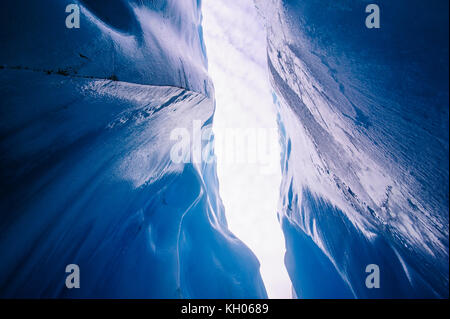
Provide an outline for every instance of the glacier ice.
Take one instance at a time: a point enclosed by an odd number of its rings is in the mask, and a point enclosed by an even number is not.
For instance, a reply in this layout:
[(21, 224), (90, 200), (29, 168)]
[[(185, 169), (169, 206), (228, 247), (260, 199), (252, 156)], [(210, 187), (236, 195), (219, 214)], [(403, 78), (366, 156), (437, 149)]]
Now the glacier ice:
[[(305, 298), (401, 298), (448, 297), (448, 97), (448, 1), (375, 1), (381, 8), (381, 29), (365, 28), (365, 8), (369, 1), (346, 0), (342, 1), (320, 0), (295, 1), (281, 0), (256, 0), (257, 7), (265, 18), (268, 35), (268, 59), (275, 101), (279, 106), (279, 124), (284, 146), (280, 212), (287, 247), (286, 264), (298, 297)], [(365, 287), (366, 268), (371, 263), (380, 267), (381, 286), (378, 290)]]
[[(206, 60), (202, 37), (199, 1), (75, 1), (82, 7), (81, 29), (65, 29), (65, 6), (73, 1), (35, 1), (24, 4), (18, 1), (3, 1), (1, 5), (1, 42), (5, 45), (0, 52), (0, 94), (2, 98), (0, 112), (0, 212), (0, 297), (33, 297), (192, 298), (263, 298), (267, 296), (259, 272), (259, 263), (251, 251), (228, 230), (220, 197), (214, 163), (175, 163), (170, 160), (170, 132), (175, 128), (191, 129), (194, 121), (200, 121), (204, 128), (211, 127), (214, 108), (211, 84), (206, 72)], [(81, 278), (80, 289), (65, 289), (65, 267), (69, 264), (79, 264)]]
[[(0, 214), (0, 297), (218, 298), (267, 298), (256, 256), (228, 230), (214, 163), (176, 163), (170, 160), (170, 132), (175, 128), (191, 129), (194, 121), (200, 121), (203, 128), (211, 128), (215, 109), (213, 84), (208, 76), (200, 0), (72, 0), (6, 1), (0, 3)], [(278, 118), (282, 152), (282, 180), (278, 213), (286, 244), (285, 263), (297, 298), (419, 298), (448, 297), (448, 84), (448, 1), (378, 0), (382, 16), (380, 29), (367, 29), (364, 24), (366, 0), (254, 0), (267, 28), (267, 60)], [(81, 273), (81, 288), (69, 290), (64, 287), (67, 264), (79, 264)], [(65, 28), (66, 5), (76, 3), (82, 10), (80, 29)], [(365, 284), (368, 264), (378, 264), (381, 275), (381, 288), (368, 290)]]
[[(2, 64), (10, 66), (22, 66), (34, 69), (66, 73), (73, 75), (102, 78), (109, 78), (113, 75), (122, 81), (133, 83), (176, 86), (211, 96), (212, 87), (206, 71), (206, 57), (203, 41), (201, 22), (200, 3), (196, 1), (156, 0), (99, 0), (55, 1), (47, 0), (43, 2), (33, 2), (7, 1), (2, 3), (1, 22), (1, 38), (4, 44), (0, 56)], [(81, 18), (79, 30), (65, 28), (66, 6), (72, 3), (80, 4)]]

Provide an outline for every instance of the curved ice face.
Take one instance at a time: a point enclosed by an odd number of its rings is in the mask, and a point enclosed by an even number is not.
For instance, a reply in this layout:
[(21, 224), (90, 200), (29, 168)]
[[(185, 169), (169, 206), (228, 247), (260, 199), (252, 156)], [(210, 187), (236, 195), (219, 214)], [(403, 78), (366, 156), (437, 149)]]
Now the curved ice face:
[[(275, 93), (274, 98), (279, 105), (279, 121), (285, 146), (280, 209), (287, 245), (286, 264), (298, 296), (307, 298), (324, 297), (448, 297), (448, 83), (448, 1), (345, 1), (322, 0), (290, 1), (255, 1), (266, 20), (268, 33), (268, 61)], [(366, 6), (373, 2), (380, 7), (380, 28), (366, 28)], [(367, 289), (365, 282), (368, 264), (377, 264), (380, 270), (380, 288)]]
[[(101, 78), (115, 77), (122, 81), (143, 84), (177, 86), (212, 96), (212, 86), (207, 75), (206, 60), (201, 23), (200, 1), (156, 0), (69, 0), (57, 1), (48, 0), (44, 1), (4, 1), (2, 5), (0, 34), (3, 45), (0, 55), (1, 64), (12, 66), (25, 67), (74, 75)], [(77, 4), (81, 10), (79, 28), (66, 28), (66, 19), (72, 11), (66, 12), (68, 4)]]
[[(200, 25), (199, 1), (99, 1), (78, 1), (82, 11), (80, 29), (66, 29), (64, 22), (66, 1), (1, 2), (0, 93), (1, 97), (0, 120), (0, 296), (5, 297), (236, 298), (263, 298), (267, 296), (259, 272), (259, 263), (251, 251), (228, 230), (218, 190), (215, 163), (191, 161), (178, 163), (171, 160), (172, 130), (186, 128), (190, 133), (197, 122), (205, 129), (211, 127), (214, 110), (210, 81), (207, 77)], [(80, 289), (67, 289), (65, 268), (69, 263), (80, 266)]]

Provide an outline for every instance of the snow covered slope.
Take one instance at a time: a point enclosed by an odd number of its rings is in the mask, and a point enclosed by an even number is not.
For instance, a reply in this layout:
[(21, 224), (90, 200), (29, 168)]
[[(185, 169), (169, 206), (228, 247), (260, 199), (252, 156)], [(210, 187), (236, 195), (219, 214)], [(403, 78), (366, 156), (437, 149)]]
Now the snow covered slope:
[[(259, 272), (259, 263), (251, 251), (228, 230), (218, 190), (215, 163), (177, 163), (171, 160), (170, 153), (175, 142), (171, 138), (172, 130), (184, 128), (191, 132), (196, 120), (205, 128), (211, 127), (214, 108), (211, 83), (207, 76), (200, 21), (200, 1), (75, 1), (82, 7), (80, 29), (66, 29), (65, 24), (65, 6), (73, 1), (3, 1), (1, 5), (0, 97), (0, 297), (237, 298), (259, 298), (267, 296)], [(67, 289), (65, 285), (67, 264), (79, 264), (81, 280), (79, 289)], [(212, 140), (203, 140), (204, 145)]]
[[(449, 201), (448, 174), (448, 1), (322, 0), (291, 1), (285, 0), (257, 0), (256, 5), (266, 20), (268, 32), (268, 61), (275, 93), (274, 98), (279, 105), (279, 121), (284, 145), (280, 213), (287, 246), (286, 264), (298, 296), (307, 298), (322, 297), (448, 297), (448, 205)], [(371, 2), (380, 6), (381, 29), (366, 29), (366, 7)], [(379, 265), (381, 280), (380, 289), (368, 289), (365, 284), (366, 268), (370, 264)]]

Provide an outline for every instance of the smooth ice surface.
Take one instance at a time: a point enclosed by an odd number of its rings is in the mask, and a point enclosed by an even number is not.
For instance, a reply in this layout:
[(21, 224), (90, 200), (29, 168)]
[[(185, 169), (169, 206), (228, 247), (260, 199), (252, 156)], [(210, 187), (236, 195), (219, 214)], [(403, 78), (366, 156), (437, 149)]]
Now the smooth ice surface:
[(276, 117), (276, 112), (271, 94), (266, 55), (266, 34), (261, 17), (257, 14), (253, 0), (237, 1), (215, 0), (207, 0), (203, 2), (203, 23), (209, 66), (208, 70), (214, 84), (216, 100), (216, 110), (214, 118), (215, 146), (217, 157), (220, 191), (226, 211), (227, 220), (231, 231), (239, 237), (254, 252), (261, 264), (261, 275), (270, 298), (291, 298), (292, 286), (284, 264), (285, 247), (283, 234), (277, 216), (277, 208), (281, 178), (280, 161), (280, 150)]
[[(0, 36), (3, 42), (0, 58), (2, 64), (10, 66), (23, 66), (35, 69), (102, 78), (116, 77), (120, 80), (133, 83), (157, 85), (169, 85), (184, 88), (207, 95), (211, 95), (211, 84), (207, 76), (205, 51), (202, 36), (200, 1), (156, 0), (98, 0), (58, 1), (47, 0), (43, 1), (28, 1), (25, 5), (23, 1), (2, 1)], [(68, 29), (65, 25), (67, 4), (74, 4), (80, 5), (81, 16), (80, 29)]]
[[(228, 230), (223, 207), (218, 191), (215, 163), (174, 163), (169, 155), (175, 142), (169, 138), (175, 128), (192, 129), (195, 120), (204, 128), (211, 128), (214, 109), (211, 85), (207, 76), (198, 1), (87, 1), (76, 1), (82, 8), (81, 28), (73, 30), (65, 29), (65, 6), (73, 1), (41, 1), (37, 2), (1, 1), (0, 38), (2, 46), (0, 53), (0, 297), (225, 298), (267, 298), (259, 272), (259, 264), (253, 253)], [(65, 289), (65, 266), (78, 263), (81, 274), (80, 289)]]
[[(418, 0), (376, 1), (381, 10), (381, 29), (367, 29), (365, 7), (373, 1), (335, 0), (311, 0), (299, 1), (277, 0), (256, 0), (257, 7), (265, 17), (268, 34), (268, 51), (271, 80), (276, 93), (274, 97), (279, 106), (279, 121), (284, 144), (280, 209), (287, 246), (286, 262), (297, 296), (301, 298), (327, 298), (448, 297), (448, 238), (449, 232), (448, 141), (448, 1), (425, 2)], [(367, 289), (365, 284), (367, 264), (378, 264), (382, 280), (379, 289)]]

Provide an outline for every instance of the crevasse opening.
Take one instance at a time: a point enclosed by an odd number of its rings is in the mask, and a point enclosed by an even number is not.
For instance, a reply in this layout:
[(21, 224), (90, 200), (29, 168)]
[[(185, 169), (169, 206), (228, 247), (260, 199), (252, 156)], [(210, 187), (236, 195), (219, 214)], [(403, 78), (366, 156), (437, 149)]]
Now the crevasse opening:
[(217, 169), (221, 194), (230, 230), (252, 250), (259, 260), (261, 273), (269, 298), (291, 298), (291, 283), (284, 264), (285, 243), (281, 227), (277, 218), (277, 209), (281, 179), (280, 158), (280, 150), (276, 118), (276, 110), (272, 100), (266, 57), (266, 34), (262, 20), (256, 10), (253, 1), (235, 1), (215, 0), (202, 2), (204, 36), (208, 58), (209, 72), (215, 87), (216, 108), (213, 127), (215, 136), (215, 150), (217, 157)]

